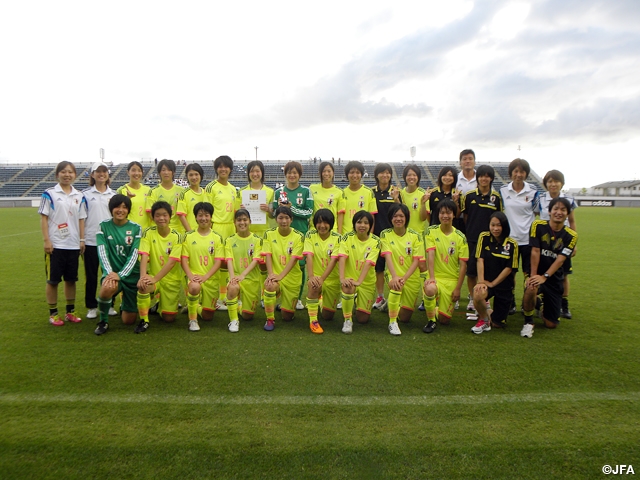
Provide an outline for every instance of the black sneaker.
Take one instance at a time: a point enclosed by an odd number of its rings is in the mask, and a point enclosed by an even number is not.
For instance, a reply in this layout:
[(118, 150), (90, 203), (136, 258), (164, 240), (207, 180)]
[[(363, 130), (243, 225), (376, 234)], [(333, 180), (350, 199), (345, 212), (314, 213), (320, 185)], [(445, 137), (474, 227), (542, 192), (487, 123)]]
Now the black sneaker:
[(109, 323), (105, 322), (102, 321), (97, 324), (97, 327), (94, 332), (97, 335), (101, 335), (107, 332), (109, 327)]
[(561, 311), (561, 317), (567, 319), (571, 319), (572, 317), (572, 315), (569, 309), (568, 308), (564, 309), (564, 307)]
[(436, 326), (436, 322), (434, 321), (428, 321), (428, 322), (423, 328), (423, 332), (428, 334), (433, 332), (435, 330)]
[(141, 320), (133, 332), (137, 334), (146, 332), (146, 331), (149, 327), (149, 322), (147, 322), (143, 320)]
[(516, 307), (515, 305), (511, 307), (508, 313), (508, 315), (513, 315), (517, 313)]

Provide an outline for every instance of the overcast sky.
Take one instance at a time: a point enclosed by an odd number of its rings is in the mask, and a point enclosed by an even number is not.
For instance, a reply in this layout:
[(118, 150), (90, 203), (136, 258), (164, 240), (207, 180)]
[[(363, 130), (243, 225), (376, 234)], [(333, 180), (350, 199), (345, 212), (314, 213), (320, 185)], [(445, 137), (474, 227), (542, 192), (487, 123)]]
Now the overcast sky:
[(410, 161), (410, 146), (417, 146), (416, 161), (456, 161), (460, 150), (473, 147), (479, 163), (526, 158), (540, 176), (553, 167), (564, 171), (568, 187), (588, 187), (605, 181), (640, 178), (639, 161), (631, 159), (640, 153), (640, 0), (462, 1), (408, 1), (238, 2), (36, 1), (4, 2), (0, 12), (0, 162), (97, 161), (99, 148), (105, 148), (107, 160), (117, 163), (156, 158), (203, 160), (226, 154), (239, 161), (258, 159), (305, 159), (311, 157), (397, 161)]

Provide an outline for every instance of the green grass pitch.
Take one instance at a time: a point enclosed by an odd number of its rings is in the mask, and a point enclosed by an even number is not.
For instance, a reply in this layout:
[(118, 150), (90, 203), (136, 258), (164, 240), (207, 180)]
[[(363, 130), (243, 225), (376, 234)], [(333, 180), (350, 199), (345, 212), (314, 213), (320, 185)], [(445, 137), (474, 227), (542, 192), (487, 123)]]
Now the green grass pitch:
[[(220, 312), (197, 333), (188, 333), (186, 314), (170, 326), (151, 316), (151, 330), (141, 336), (112, 318), (109, 334), (95, 337), (93, 320), (57, 328), (47, 325), (42, 242), (36, 209), (0, 209), (2, 263), (0, 267), (0, 477), (4, 479), (187, 478), (404, 478), (603, 478), (603, 465), (631, 465), (640, 472), (640, 301), (636, 291), (640, 281), (640, 209), (580, 209), (576, 214), (580, 236), (571, 284), (572, 320), (563, 320), (556, 331), (545, 330), (538, 321), (533, 339), (520, 338), (521, 314), (510, 316), (508, 330), (473, 335), (462, 310), (455, 315), (450, 327), (439, 327), (433, 335), (423, 335), (424, 313), (418, 312), (399, 338), (389, 335), (385, 315), (375, 312), (369, 326), (355, 325), (351, 336), (341, 334), (342, 316), (324, 324), (324, 335), (311, 334), (305, 311), (289, 325), (277, 320), (275, 332), (263, 332), (264, 312), (251, 322), (241, 322), (239, 334), (228, 333), (226, 312)], [(82, 278), (78, 285), (78, 313), (84, 315)]]

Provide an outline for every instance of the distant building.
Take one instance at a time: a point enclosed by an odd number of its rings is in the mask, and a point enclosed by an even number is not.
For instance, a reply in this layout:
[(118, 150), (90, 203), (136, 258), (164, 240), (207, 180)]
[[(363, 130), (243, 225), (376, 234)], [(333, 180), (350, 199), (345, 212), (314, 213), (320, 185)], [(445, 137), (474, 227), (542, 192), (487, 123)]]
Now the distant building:
[(620, 181), (608, 182), (592, 187), (594, 195), (603, 196), (640, 196), (640, 180), (633, 180), (629, 181)]

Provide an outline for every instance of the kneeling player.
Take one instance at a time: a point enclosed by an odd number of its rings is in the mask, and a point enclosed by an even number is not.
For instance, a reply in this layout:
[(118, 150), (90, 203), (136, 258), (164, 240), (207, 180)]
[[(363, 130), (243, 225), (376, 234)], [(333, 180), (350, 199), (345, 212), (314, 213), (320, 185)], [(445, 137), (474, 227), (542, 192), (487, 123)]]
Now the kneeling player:
[(171, 205), (163, 201), (158, 201), (151, 206), (151, 215), (155, 225), (145, 230), (141, 239), (139, 252), (141, 256), (140, 267), (140, 278), (138, 285), (137, 304), (140, 321), (134, 333), (144, 333), (149, 327), (148, 316), (152, 293), (158, 293), (160, 298), (158, 308), (161, 318), (167, 322), (173, 322), (178, 312), (179, 293), (182, 285), (182, 270), (179, 265), (181, 253), (182, 241), (181, 235), (169, 226), (172, 214)]
[(429, 277), (424, 283), (424, 304), (427, 316), (427, 323), (423, 329), (424, 333), (432, 333), (436, 326), (436, 299), (439, 312), (437, 316), (438, 321), (444, 325), (449, 324), (453, 311), (455, 302), (460, 299), (460, 292), (466, 272), (466, 265), (469, 255), (468, 246), (465, 235), (452, 225), (457, 209), (456, 205), (451, 199), (445, 199), (440, 204), (438, 214), (441, 224), (428, 227), (425, 237), (425, 244)]
[(212, 320), (216, 307), (216, 303), (219, 296), (218, 289), (218, 283), (212, 278), (220, 267), (224, 258), (224, 248), (221, 236), (211, 229), (211, 220), (213, 213), (213, 206), (207, 202), (198, 202), (193, 209), (194, 216), (198, 226), (196, 230), (189, 232), (185, 235), (182, 250), (181, 264), (187, 280), (187, 303), (190, 331), (199, 331), (200, 329), (197, 319), (199, 306), (202, 305), (201, 316), (204, 321)]
[[(477, 282), (473, 292), (474, 305), (478, 314), (478, 322), (471, 329), (473, 333), (480, 334), (485, 331), (490, 331), (492, 326), (501, 328), (505, 326), (510, 307), (514, 285), (514, 274), (517, 270), (518, 264), (518, 246), (517, 241), (510, 237), (510, 226), (506, 215), (501, 212), (495, 212), (490, 216), (489, 232), (482, 232), (479, 237), (475, 254), (477, 261)], [(494, 308), (490, 319), (487, 310), (486, 301), (494, 296)]]
[(322, 315), (324, 320), (333, 320), (340, 291), (339, 271), (335, 268), (338, 258), (338, 252), (340, 240), (340, 235), (333, 231), (335, 218), (330, 209), (320, 209), (314, 214), (313, 221), (315, 228), (306, 233), (303, 254), (307, 257), (306, 266), (309, 279), (308, 283), (307, 304), (310, 323), (310, 328), (313, 333), (322, 334), (323, 330), (318, 321), (319, 298), (322, 294)]
[(531, 275), (527, 281), (523, 303), (524, 308), (525, 322), (521, 332), (522, 337), (531, 338), (534, 330), (533, 315), (535, 306), (536, 296), (540, 293), (544, 295), (544, 305), (542, 314), (546, 328), (556, 328), (561, 314), (564, 272), (562, 267), (566, 259), (571, 257), (576, 246), (577, 238), (576, 232), (565, 226), (565, 222), (571, 210), (571, 203), (565, 197), (555, 197), (549, 204), (549, 221), (539, 220), (532, 224), (530, 235), (531, 257)]
[(126, 195), (116, 194), (109, 201), (108, 207), (112, 215), (112, 219), (101, 222), (96, 235), (98, 256), (102, 271), (101, 285), (97, 299), (100, 313), (100, 320), (95, 331), (95, 335), (101, 335), (107, 332), (109, 327), (109, 311), (111, 307), (112, 297), (122, 292), (121, 314), (123, 323), (129, 325), (135, 323), (137, 315), (136, 292), (140, 274), (139, 270), (138, 251), (142, 232), (139, 225), (128, 220), (132, 202)]
[(380, 238), (372, 234), (374, 218), (372, 214), (361, 209), (352, 216), (352, 226), (353, 230), (342, 237), (339, 250), (339, 273), (342, 290), (342, 305), (344, 320), (342, 332), (348, 334), (352, 333), (352, 319), (354, 304), (354, 299), (357, 293), (356, 312), (356, 318), (360, 324), (368, 323), (370, 317), (372, 304), (374, 299), (376, 278), (374, 267), (380, 252)]
[(252, 320), (261, 295), (262, 284), (260, 270), (256, 267), (261, 260), (260, 253), (261, 238), (250, 230), (251, 224), (250, 214), (246, 209), (242, 208), (235, 212), (234, 218), (236, 233), (225, 240), (225, 256), (230, 279), (227, 289), (227, 304), (230, 322), (228, 326), (230, 332), (238, 332), (239, 328), (238, 313), (238, 295), (240, 294), (242, 301), (242, 316), (244, 320)]

